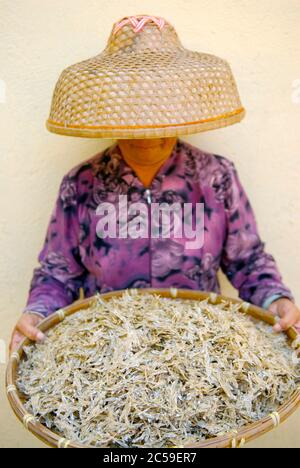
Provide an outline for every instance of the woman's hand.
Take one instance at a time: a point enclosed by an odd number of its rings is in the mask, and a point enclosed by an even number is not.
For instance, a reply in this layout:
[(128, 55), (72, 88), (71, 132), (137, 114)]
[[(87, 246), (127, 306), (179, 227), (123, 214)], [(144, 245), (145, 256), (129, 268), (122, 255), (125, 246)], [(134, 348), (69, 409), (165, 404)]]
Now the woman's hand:
[(9, 349), (10, 349), (10, 352), (13, 352), (24, 338), (27, 337), (34, 341), (42, 341), (45, 339), (45, 335), (36, 327), (43, 319), (42, 317), (36, 314), (30, 313), (24, 313), (20, 318), (13, 332)]
[(270, 306), (268, 310), (274, 315), (280, 317), (279, 321), (273, 328), (275, 332), (282, 332), (294, 326), (300, 334), (300, 311), (296, 305), (288, 298), (281, 298), (274, 301)]

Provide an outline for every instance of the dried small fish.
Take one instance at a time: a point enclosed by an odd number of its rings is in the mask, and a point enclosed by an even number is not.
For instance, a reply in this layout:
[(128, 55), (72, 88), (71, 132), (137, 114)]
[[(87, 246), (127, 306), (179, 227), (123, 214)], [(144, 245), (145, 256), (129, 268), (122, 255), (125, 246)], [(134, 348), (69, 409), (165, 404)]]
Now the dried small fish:
[(228, 431), (235, 430), (276, 410), (297, 388), (300, 368), (298, 354), (288, 345), (286, 335), (274, 335), (270, 326), (238, 312), (240, 306), (227, 301), (213, 306), (206, 301), (161, 298), (158, 294), (134, 294), (128, 291), (119, 296), (104, 302), (100, 296), (89, 309), (75, 313), (50, 330), (44, 343), (33, 344), (25, 348), (26, 357), (19, 365), (17, 386), (26, 396), (25, 408), (48, 427), (70, 440), (97, 446), (126, 447), (167, 447), (200, 441)]

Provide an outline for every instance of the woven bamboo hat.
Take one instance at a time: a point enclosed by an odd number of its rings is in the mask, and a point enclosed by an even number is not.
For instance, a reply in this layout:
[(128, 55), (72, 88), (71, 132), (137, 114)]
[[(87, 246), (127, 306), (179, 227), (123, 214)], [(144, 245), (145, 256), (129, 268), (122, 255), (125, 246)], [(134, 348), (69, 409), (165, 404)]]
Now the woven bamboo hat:
[(99, 55), (69, 67), (61, 74), (55, 88), (47, 127), (51, 132), (73, 136), (97, 138), (148, 138), (171, 137), (196, 133), (227, 126), (241, 121), (245, 114), (231, 69), (226, 61), (213, 55), (189, 50), (183, 47), (173, 26), (163, 18), (149, 15), (138, 15), (123, 18), (114, 24), (105, 49)]

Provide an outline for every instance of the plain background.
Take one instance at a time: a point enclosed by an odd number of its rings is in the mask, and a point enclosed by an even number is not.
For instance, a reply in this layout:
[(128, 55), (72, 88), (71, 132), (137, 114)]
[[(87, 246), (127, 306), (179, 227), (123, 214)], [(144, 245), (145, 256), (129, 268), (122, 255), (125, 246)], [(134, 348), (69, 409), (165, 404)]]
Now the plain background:
[[(0, 183), (0, 244), (1, 248), (0, 279), (1, 340), (8, 344), (10, 333), (25, 303), (33, 269), (43, 242), (48, 221), (63, 175), (75, 165), (111, 144), (113, 140), (89, 140), (58, 136), (48, 133), (45, 128), (53, 89), (59, 74), (67, 66), (97, 54), (104, 49), (113, 23), (126, 15), (143, 14), (163, 16), (175, 27), (184, 46), (190, 49), (216, 54), (228, 60), (236, 78), (243, 103), (247, 111), (246, 119), (240, 124), (224, 129), (182, 138), (198, 147), (226, 156), (234, 161), (256, 213), (260, 233), (268, 249), (276, 258), (284, 279), (300, 304), (298, 281), (300, 274), (300, 257), (298, 253), (300, 226), (299, 154), (300, 146), (300, 93), (292, 86), (299, 86), (300, 74), (300, 0), (133, 0), (0, 0), (0, 154), (1, 160)], [(4, 391), (4, 364), (0, 364), (1, 375), (0, 418), (0, 447), (43, 447), (42, 443), (29, 434), (15, 418), (7, 403)], [(293, 447), (300, 446), (300, 411), (284, 425), (248, 446)], [(234, 293), (225, 280), (222, 291)]]

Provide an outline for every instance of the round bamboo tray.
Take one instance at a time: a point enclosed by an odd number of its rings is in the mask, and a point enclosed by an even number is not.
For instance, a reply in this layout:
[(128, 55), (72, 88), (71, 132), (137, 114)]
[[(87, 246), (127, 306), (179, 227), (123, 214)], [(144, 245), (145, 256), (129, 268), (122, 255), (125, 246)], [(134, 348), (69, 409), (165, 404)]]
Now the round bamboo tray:
[[(57, 448), (96, 448), (65, 439), (42, 424), (32, 415), (27, 412), (23, 406), (24, 398), (18, 390), (15, 384), (18, 365), (23, 356), (23, 347), (30, 343), (30, 339), (24, 339), (18, 348), (10, 357), (6, 373), (6, 389), (9, 402), (15, 414), (28, 430), (49, 446)], [(242, 427), (237, 431), (233, 431), (224, 435), (209, 439), (197, 444), (186, 445), (173, 448), (240, 448), (247, 442), (255, 439), (271, 430), (287, 419), (296, 410), (300, 403), (300, 387), (276, 412), (258, 421)], [(152, 293), (159, 293), (162, 297), (201, 300), (208, 299), (211, 304), (218, 304), (224, 300), (228, 300), (233, 303), (242, 303), (241, 311), (255, 318), (271, 325), (275, 323), (274, 317), (263, 309), (237, 299), (210, 293), (172, 288), (168, 289), (145, 289), (136, 290), (139, 294)], [(81, 310), (87, 309), (96, 298), (92, 297), (77, 301), (70, 306), (58, 311), (40, 323), (39, 328), (44, 332), (61, 322), (67, 316)], [(114, 296), (120, 296), (124, 291), (120, 290), (100, 295), (105, 301)], [(296, 330), (292, 328), (286, 332), (291, 342), (295, 340), (297, 336)]]

